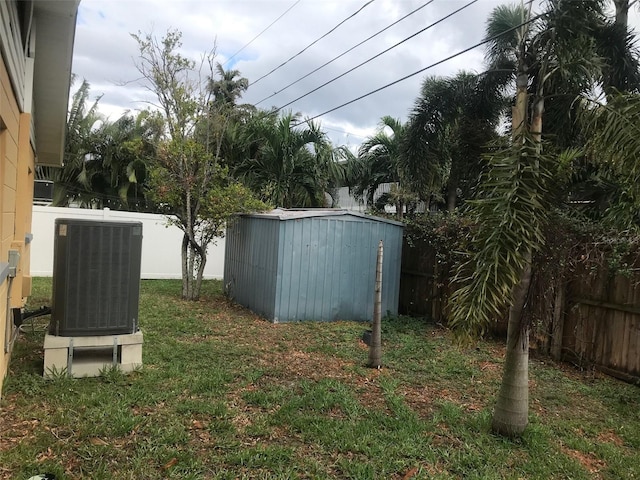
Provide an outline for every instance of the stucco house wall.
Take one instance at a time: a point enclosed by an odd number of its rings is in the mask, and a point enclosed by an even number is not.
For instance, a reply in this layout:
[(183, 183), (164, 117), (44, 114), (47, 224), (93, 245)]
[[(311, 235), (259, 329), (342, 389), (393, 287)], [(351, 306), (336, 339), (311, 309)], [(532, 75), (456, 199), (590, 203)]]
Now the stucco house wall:
[[(79, 0), (2, 0), (0, 4), (0, 280), (0, 393), (8, 368), (15, 331), (11, 310), (22, 308), (31, 292), (30, 264), (33, 190), (36, 164), (61, 166), (63, 161), (64, 137), (71, 71), (71, 62), (77, 11)], [(11, 257), (19, 259), (14, 274), (9, 263)]]

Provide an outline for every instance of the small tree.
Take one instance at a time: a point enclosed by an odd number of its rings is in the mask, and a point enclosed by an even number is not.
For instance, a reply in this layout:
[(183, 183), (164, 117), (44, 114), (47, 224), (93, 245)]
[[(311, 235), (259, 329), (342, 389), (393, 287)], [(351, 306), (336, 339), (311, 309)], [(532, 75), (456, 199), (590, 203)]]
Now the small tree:
[[(181, 248), (182, 270), (182, 297), (191, 300), (198, 300), (207, 256), (207, 247), (215, 238), (223, 235), (225, 222), (234, 213), (264, 208), (263, 204), (253, 199), (248, 190), (231, 180), (226, 169), (220, 166), (220, 144), (223, 135), (216, 135), (213, 144), (196, 133), (210, 130), (211, 122), (215, 121), (219, 130), (225, 128), (230, 112), (226, 105), (217, 108), (213, 101), (213, 91), (208, 87), (214, 75), (213, 69), (214, 49), (204, 55), (198, 71), (195, 63), (178, 52), (181, 46), (181, 32), (170, 31), (160, 40), (150, 35), (133, 35), (139, 46), (140, 58), (136, 66), (147, 83), (147, 88), (157, 97), (155, 105), (163, 114), (166, 127), (165, 138), (159, 148), (156, 163), (151, 169), (152, 199), (168, 213), (173, 215), (170, 221), (184, 232)], [(203, 79), (200, 74), (204, 66), (208, 68), (209, 78)]]
[(156, 164), (151, 172), (151, 197), (156, 204), (165, 206), (167, 213), (171, 213), (170, 221), (184, 232), (181, 252), (182, 258), (183, 298), (194, 300), (198, 299), (207, 259), (207, 247), (217, 237), (223, 237), (227, 219), (233, 214), (264, 209), (265, 205), (253, 197), (250, 190), (231, 179), (227, 170), (216, 163), (213, 155), (206, 152), (205, 147), (192, 139), (181, 141), (173, 140), (162, 145), (159, 151)]

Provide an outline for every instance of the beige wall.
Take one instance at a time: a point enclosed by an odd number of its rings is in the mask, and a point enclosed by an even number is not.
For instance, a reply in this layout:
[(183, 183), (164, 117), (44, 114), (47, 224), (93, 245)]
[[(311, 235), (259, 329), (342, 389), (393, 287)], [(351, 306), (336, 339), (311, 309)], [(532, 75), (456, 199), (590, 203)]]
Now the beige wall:
[[(25, 240), (31, 228), (34, 170), (35, 157), (30, 141), (31, 116), (19, 111), (4, 62), (0, 66), (0, 262), (8, 262), (9, 250), (16, 250), (20, 255), (20, 260), (17, 277), (13, 280), (9, 308), (15, 308), (23, 306), (25, 299), (30, 293), (29, 258), (30, 246)], [(7, 298), (9, 282), (5, 279), (0, 286), (0, 369), (0, 393), (9, 362), (9, 353), (5, 353), (4, 349), (8, 326)]]

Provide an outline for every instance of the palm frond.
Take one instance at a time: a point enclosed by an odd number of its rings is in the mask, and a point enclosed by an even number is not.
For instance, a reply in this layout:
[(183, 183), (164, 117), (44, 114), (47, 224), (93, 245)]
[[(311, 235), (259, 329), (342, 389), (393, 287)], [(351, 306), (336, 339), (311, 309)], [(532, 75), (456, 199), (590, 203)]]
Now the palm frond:
[(458, 269), (456, 281), (460, 286), (451, 297), (452, 314), (450, 325), (463, 335), (478, 335), (483, 333), (489, 324), (502, 316), (510, 303), (512, 289), (518, 283), (522, 271), (531, 254), (544, 246), (543, 228), (550, 208), (549, 186), (552, 181), (555, 157), (540, 153), (540, 145), (531, 135), (526, 134), (522, 145), (509, 145), (490, 155), (487, 160), (489, 166), (481, 181), (480, 197), (471, 202), (471, 214), (478, 220), (478, 229), (473, 240), (475, 251), (469, 261)]
[(638, 226), (638, 216), (637, 212), (640, 208), (640, 152), (640, 96), (636, 94), (618, 94), (611, 97), (608, 103), (597, 103), (588, 99), (583, 99), (587, 108), (582, 109), (580, 119), (586, 129), (587, 149), (591, 156), (611, 170), (622, 183), (622, 191), (618, 203), (609, 209), (608, 216), (609, 220), (626, 228), (633, 228)]

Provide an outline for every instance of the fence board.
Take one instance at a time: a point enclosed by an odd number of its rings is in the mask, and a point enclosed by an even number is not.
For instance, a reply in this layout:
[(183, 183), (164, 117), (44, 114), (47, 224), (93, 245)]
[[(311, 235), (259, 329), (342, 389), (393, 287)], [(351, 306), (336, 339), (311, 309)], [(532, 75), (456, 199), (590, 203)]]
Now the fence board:
[(404, 314), (419, 316), (429, 315), (435, 318), (441, 315), (439, 306), (434, 300), (434, 289), (437, 289), (435, 274), (436, 259), (435, 252), (424, 243), (410, 245), (405, 239), (403, 243), (399, 306), (399, 311)]
[(564, 322), (563, 349), (564, 357), (586, 365), (593, 365), (613, 375), (622, 377), (628, 380), (640, 377), (640, 355), (638, 327), (640, 323), (640, 278), (628, 277), (621, 275), (610, 275), (606, 269), (596, 272), (578, 271), (570, 282), (568, 300), (574, 306), (568, 309)]
[[(550, 328), (550, 334), (554, 336), (546, 343), (554, 345), (553, 351), (560, 352), (560, 358), (573, 361), (583, 365), (596, 367), (611, 375), (633, 382), (640, 382), (640, 268), (636, 268), (634, 276), (612, 275), (605, 269), (594, 271), (579, 268), (568, 280), (564, 294), (559, 297), (564, 305), (558, 306), (562, 323), (560, 328)], [(435, 252), (426, 244), (409, 245), (405, 243), (403, 250), (400, 303), (400, 312), (414, 315), (429, 315), (438, 322), (446, 318), (445, 306), (449, 295), (450, 272), (438, 272)]]

